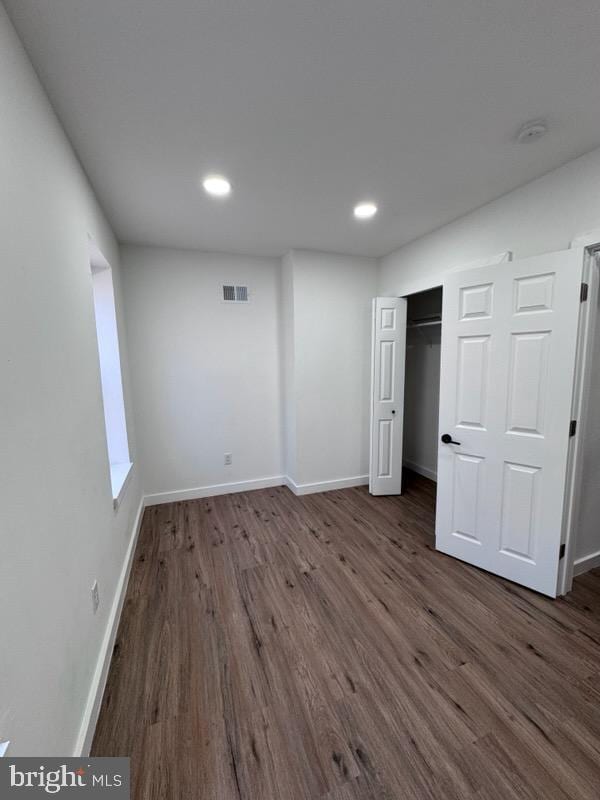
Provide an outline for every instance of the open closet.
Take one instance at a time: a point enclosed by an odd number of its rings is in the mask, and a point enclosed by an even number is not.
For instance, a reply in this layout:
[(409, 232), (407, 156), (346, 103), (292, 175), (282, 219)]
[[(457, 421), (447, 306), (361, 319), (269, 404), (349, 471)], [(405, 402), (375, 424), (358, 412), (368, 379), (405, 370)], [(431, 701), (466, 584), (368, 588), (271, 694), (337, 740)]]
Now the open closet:
[(405, 370), (404, 419), (403, 465), (434, 481), (437, 477), (440, 373), (442, 301), (442, 286), (408, 296), (407, 301), (406, 353)]
[[(588, 295), (588, 286), (582, 282), (586, 260), (582, 247), (511, 260), (504, 254), (488, 262), (446, 272), (442, 286), (412, 293), (399, 286), (393, 296), (373, 298), (370, 493), (377, 495), (400, 495), (402, 466), (437, 481), (436, 550), (553, 597), (569, 589), (565, 566), (575, 557), (577, 572), (596, 564), (597, 551), (586, 557), (581, 552), (583, 536), (578, 536), (578, 554), (572, 553), (573, 512), (584, 506), (585, 519), (598, 515), (591, 494), (574, 502), (571, 484), (580, 489), (581, 479), (572, 480), (574, 462), (579, 476), (584, 456), (587, 476), (594, 473), (595, 448), (578, 447), (594, 440), (592, 427), (580, 424), (581, 433), (588, 428), (587, 442), (576, 436), (578, 416), (581, 423), (585, 415), (574, 410), (581, 308)], [(596, 297), (594, 283), (590, 284), (590, 299)]]

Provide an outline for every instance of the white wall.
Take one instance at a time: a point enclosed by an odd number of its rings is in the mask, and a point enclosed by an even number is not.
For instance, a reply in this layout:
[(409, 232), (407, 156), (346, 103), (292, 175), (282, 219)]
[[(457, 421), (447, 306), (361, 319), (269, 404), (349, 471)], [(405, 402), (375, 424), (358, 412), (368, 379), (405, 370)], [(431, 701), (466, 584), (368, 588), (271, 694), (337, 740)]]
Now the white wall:
[[(118, 304), (119, 300), (119, 260), (115, 240), (0, 3), (0, 168), (2, 268), (0, 272), (0, 453), (0, 506), (3, 510), (0, 528), (0, 738), (10, 738), (12, 755), (66, 755), (74, 750), (141, 495), (135, 471), (119, 511), (114, 513), (104, 425), (87, 236), (90, 232), (113, 267)], [(90, 591), (94, 578), (99, 581), (100, 609), (93, 617)], [(122, 363), (126, 372), (128, 359), (122, 349)]]
[[(296, 251), (279, 260), (125, 245), (122, 255), (126, 319), (137, 429), (145, 492), (156, 502), (195, 494), (204, 488), (288, 476), (298, 485), (365, 476), (368, 471), (370, 356), (370, 303), (376, 292), (377, 265), (375, 260)], [(252, 301), (247, 306), (223, 304), (220, 291), (224, 282), (248, 284)], [(233, 465), (224, 466), (225, 452), (233, 453)]]
[[(285, 281), (294, 290), (287, 293), (288, 304), (283, 312), (288, 319), (293, 319), (293, 337), (288, 336), (287, 362), (293, 365), (293, 379), (288, 380), (294, 396), (285, 398), (289, 424), (295, 427), (295, 453), (291, 449), (286, 467), (288, 476), (299, 486), (316, 483), (349, 479), (368, 475), (369, 451), (371, 300), (376, 295), (377, 265), (376, 260), (294, 250), (284, 261)], [(293, 340), (293, 353), (289, 352), (289, 340)]]
[(518, 189), (456, 221), (426, 236), (420, 238), (382, 259), (379, 284), (380, 294), (395, 293), (401, 286), (415, 292), (425, 288), (430, 276), (438, 276), (448, 269), (476, 259), (509, 250), (518, 258), (554, 250), (565, 249), (577, 234), (600, 226), (600, 148)]
[[(122, 247), (123, 280), (136, 424), (146, 494), (162, 494), (282, 475), (282, 420), (280, 332), (280, 263), (276, 260), (146, 247)], [(222, 283), (249, 285), (250, 301), (247, 305), (222, 303)], [(224, 466), (224, 453), (232, 452), (233, 465)]]

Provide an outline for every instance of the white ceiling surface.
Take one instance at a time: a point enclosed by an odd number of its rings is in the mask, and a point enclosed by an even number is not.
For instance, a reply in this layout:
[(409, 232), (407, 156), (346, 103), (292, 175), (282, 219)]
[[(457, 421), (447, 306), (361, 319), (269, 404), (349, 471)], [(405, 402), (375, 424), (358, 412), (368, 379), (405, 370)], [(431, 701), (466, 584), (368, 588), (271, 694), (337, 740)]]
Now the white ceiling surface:
[[(121, 241), (275, 256), (295, 247), (378, 257), (600, 144), (600, 7), (595, 0), (264, 0), (4, 0), (10, 14)], [(208, 171), (223, 171), (235, 187), (228, 201), (214, 201), (198, 189), (198, 177)], [(536, 143), (517, 145), (513, 138), (522, 121), (545, 116), (551, 131)], [(352, 206), (360, 199), (375, 199), (381, 213), (369, 223), (353, 221)]]

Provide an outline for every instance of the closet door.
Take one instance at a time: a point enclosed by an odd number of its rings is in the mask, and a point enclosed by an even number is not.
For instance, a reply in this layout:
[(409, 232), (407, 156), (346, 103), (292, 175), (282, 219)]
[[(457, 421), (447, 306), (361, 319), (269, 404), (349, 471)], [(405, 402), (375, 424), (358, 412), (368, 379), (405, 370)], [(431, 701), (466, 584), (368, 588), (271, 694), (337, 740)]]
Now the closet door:
[(582, 250), (571, 250), (450, 274), (444, 283), (443, 297), (437, 516), (436, 521), (436, 548), (443, 552), (551, 596), (556, 596), (565, 493), (583, 258)]
[(407, 301), (402, 298), (374, 298), (373, 303), (372, 355), (370, 476), (369, 491), (375, 495), (401, 494), (402, 464), (404, 387)]

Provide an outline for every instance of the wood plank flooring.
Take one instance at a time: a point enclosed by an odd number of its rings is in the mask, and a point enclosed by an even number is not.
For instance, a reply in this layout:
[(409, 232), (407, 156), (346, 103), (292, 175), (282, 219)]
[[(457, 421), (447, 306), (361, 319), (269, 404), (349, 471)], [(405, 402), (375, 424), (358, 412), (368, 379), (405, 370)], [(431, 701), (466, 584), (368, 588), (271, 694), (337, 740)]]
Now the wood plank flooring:
[(600, 572), (580, 577), (567, 600), (552, 601), (433, 551), (434, 484), (417, 476), (408, 476), (405, 493), (399, 498), (373, 498), (364, 487), (301, 497), (279, 488), (147, 508), (93, 747), (93, 755), (130, 755), (136, 800), (487, 800), (597, 800), (600, 796)]

